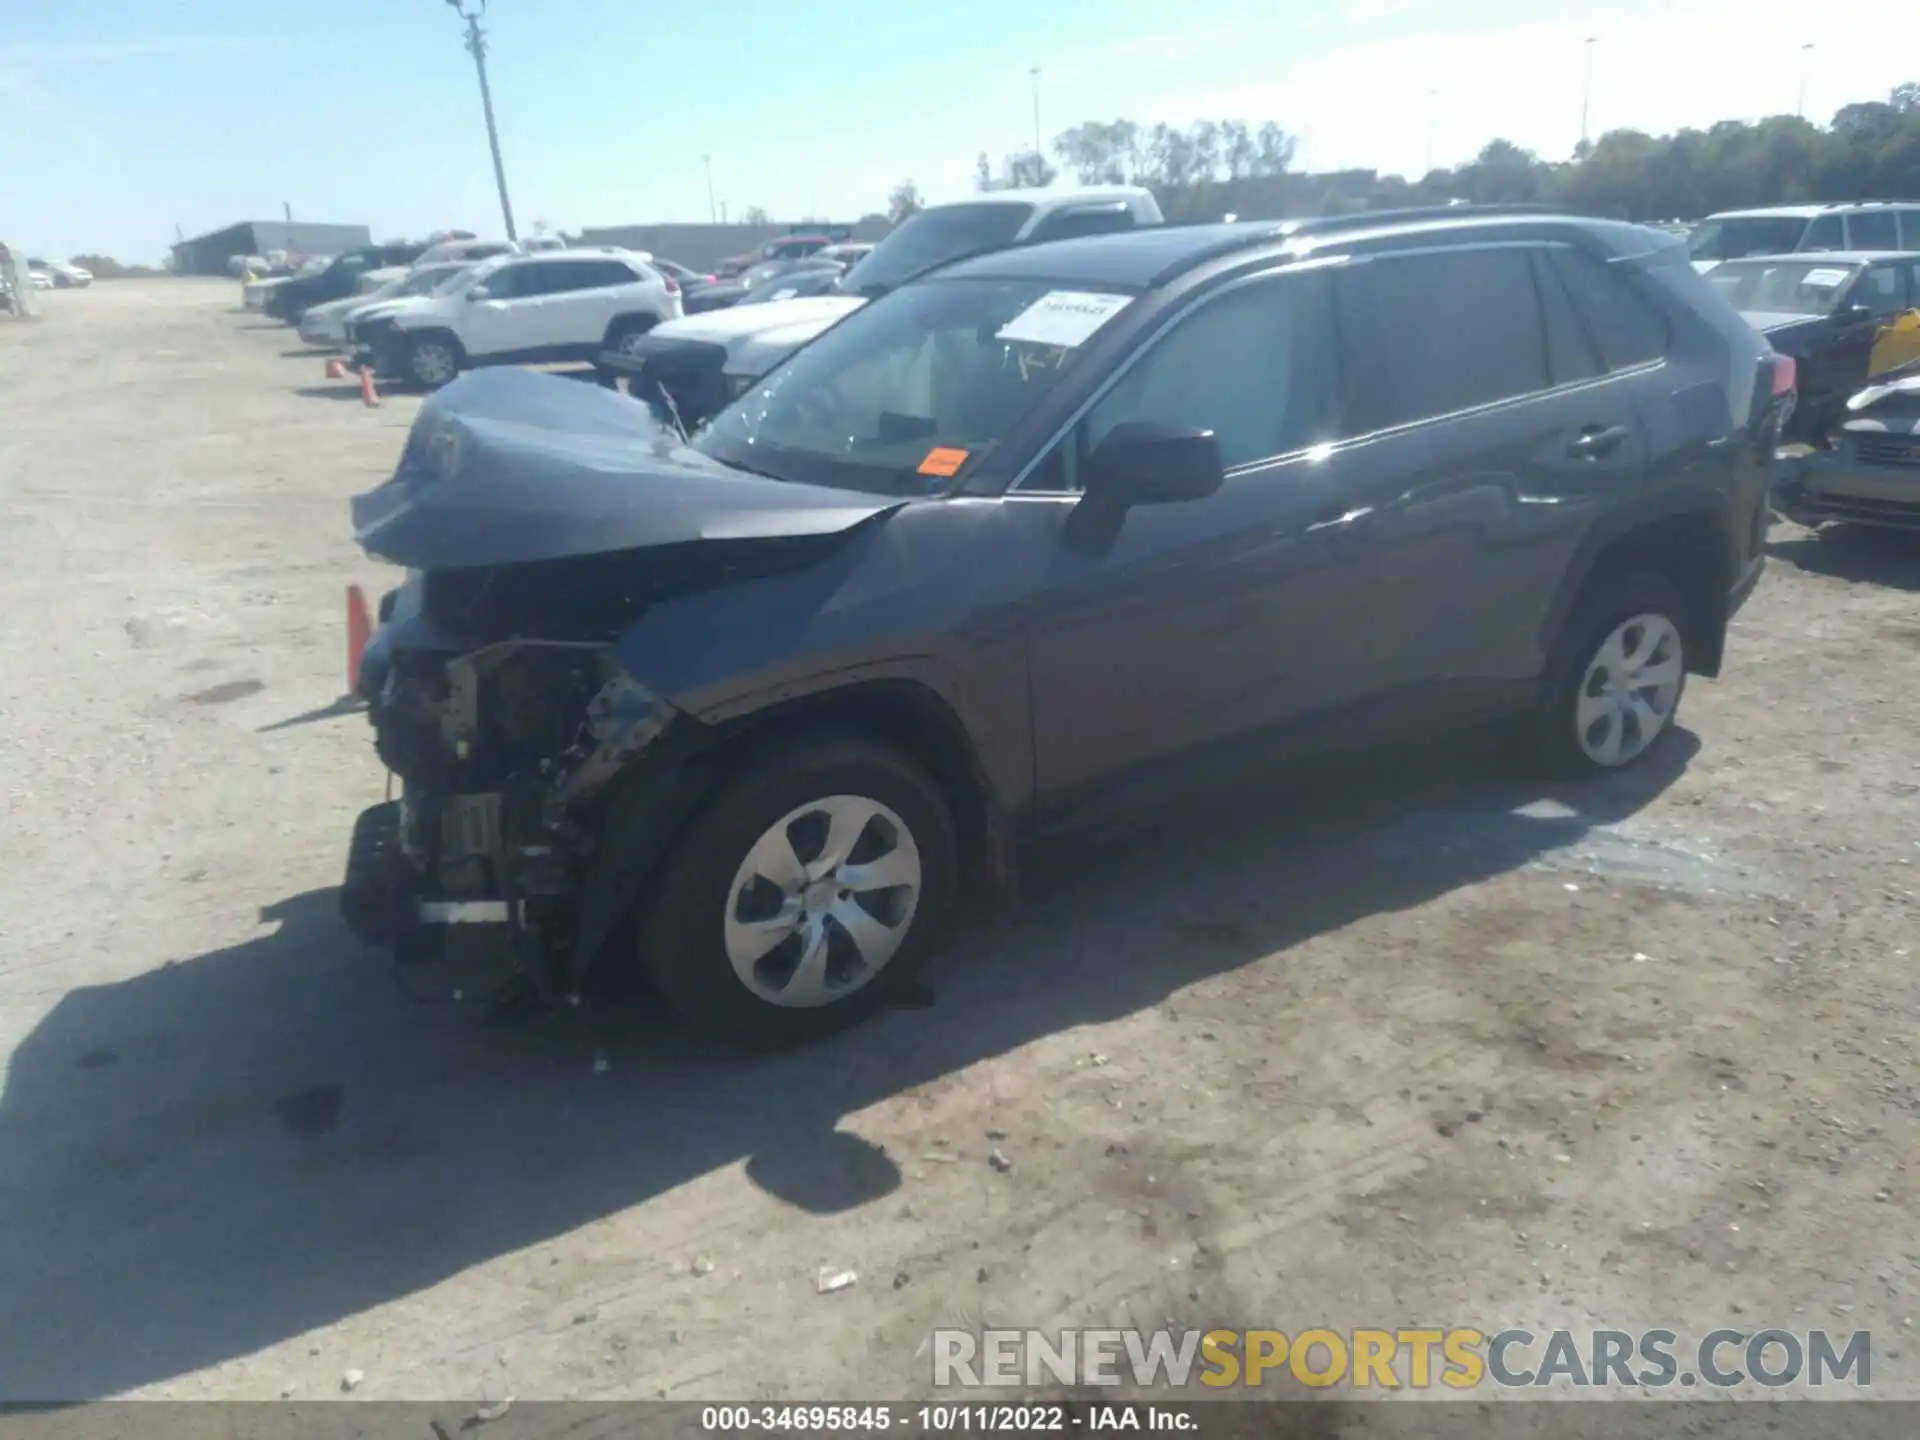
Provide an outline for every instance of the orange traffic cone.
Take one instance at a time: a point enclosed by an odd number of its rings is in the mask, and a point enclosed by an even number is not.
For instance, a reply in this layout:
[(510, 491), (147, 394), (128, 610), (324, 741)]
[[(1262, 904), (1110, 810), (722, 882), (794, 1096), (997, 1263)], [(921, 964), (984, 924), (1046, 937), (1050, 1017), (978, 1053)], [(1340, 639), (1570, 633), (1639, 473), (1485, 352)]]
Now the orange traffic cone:
[(364, 654), (372, 634), (372, 619), (366, 598), (360, 586), (351, 584), (347, 588), (347, 693), (350, 697), (358, 695), (360, 673)]
[(369, 407), (377, 407), (381, 403), (375, 390), (373, 373), (370, 367), (362, 367), (360, 371), (361, 388), (363, 403)]
[(325, 363), (325, 375), (328, 380), (340, 380), (346, 378), (348, 373), (346, 363), (343, 358), (337, 356), (328, 359)]

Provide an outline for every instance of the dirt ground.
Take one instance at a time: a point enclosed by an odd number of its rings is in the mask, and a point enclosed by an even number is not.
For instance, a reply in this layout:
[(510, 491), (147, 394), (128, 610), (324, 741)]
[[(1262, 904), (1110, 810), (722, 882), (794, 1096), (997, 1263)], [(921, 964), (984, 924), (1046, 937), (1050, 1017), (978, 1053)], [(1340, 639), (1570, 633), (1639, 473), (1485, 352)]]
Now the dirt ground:
[[(1920, 849), (1920, 541), (1775, 529), (1771, 570), (1735, 627), (1726, 677), (1692, 686), (1676, 733), (1647, 773), (1564, 794), (1519, 787), (1473, 744), (1176, 816), (1107, 847), (1039, 858), (1020, 908), (968, 927), (931, 975), (932, 1000), (804, 1053), (750, 1060), (696, 1050), (648, 1016), (572, 1013), (523, 1029), (489, 1029), (402, 996), (333, 911), (350, 819), (383, 791), (364, 718), (343, 711), (343, 585), (388, 583), (350, 542), (345, 500), (389, 472), (417, 401), (368, 410), (282, 327), (237, 311), (237, 285), (154, 280), (50, 294), (37, 321), (0, 324), (0, 861), (8, 899), (0, 918), (0, 1397), (332, 1397), (353, 1369), (365, 1398), (907, 1397), (931, 1388), (925, 1340), (934, 1325), (1561, 1326), (1872, 1330), (1876, 1394), (1920, 1396), (1912, 1325), (1920, 1267), (1915, 869)], [(859, 1272), (851, 1288), (818, 1294), (821, 1268)]]

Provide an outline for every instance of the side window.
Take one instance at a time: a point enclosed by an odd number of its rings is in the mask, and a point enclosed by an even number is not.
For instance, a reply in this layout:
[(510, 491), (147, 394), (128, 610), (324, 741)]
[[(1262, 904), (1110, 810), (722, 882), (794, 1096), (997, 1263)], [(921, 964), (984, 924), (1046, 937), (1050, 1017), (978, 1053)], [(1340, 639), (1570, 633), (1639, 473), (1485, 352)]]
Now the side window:
[(1531, 260), (1543, 310), (1549, 375), (1553, 384), (1562, 385), (1599, 377), (1605, 369), (1583, 322), (1566, 291), (1557, 271), (1550, 265), (1547, 251), (1534, 251)]
[(1128, 208), (1123, 206), (1059, 211), (1043, 219), (1028, 238), (1030, 243), (1123, 231), (1134, 228), (1133, 216)]
[(1619, 370), (1659, 360), (1666, 355), (1670, 335), (1664, 318), (1621, 276), (1585, 251), (1564, 247), (1551, 251), (1551, 262), (1589, 326), (1608, 370)]
[(1847, 219), (1850, 248), (1861, 250), (1895, 250), (1899, 249), (1898, 224), (1894, 212), (1890, 209), (1854, 211)]
[(494, 271), (482, 281), (491, 299), (504, 300), (522, 298), (538, 292), (531, 286), (533, 266), (521, 265), (509, 265)]
[(1845, 244), (1842, 216), (1830, 213), (1816, 217), (1806, 229), (1797, 248), (1804, 251), (1833, 250), (1843, 249)]
[(1116, 426), (1126, 422), (1154, 422), (1213, 430), (1218, 439), (1224, 463), (1230, 468), (1285, 454), (1335, 435), (1341, 372), (1331, 276), (1322, 273), (1265, 279), (1203, 298), (1137, 359), (1023, 487), (1030, 490), (1079, 490), (1078, 466)]
[(1906, 305), (1908, 309), (1920, 309), (1920, 261), (1903, 262), (1907, 281), (1907, 292)]
[(549, 293), (572, 292), (635, 283), (634, 271), (616, 260), (547, 261), (541, 268), (553, 273), (553, 281), (548, 287)]
[(1386, 403), (1371, 418), (1380, 425), (1406, 424), (1548, 389), (1550, 385), (1542, 314), (1525, 248), (1491, 248), (1433, 252), (1384, 258), (1359, 268), (1354, 278), (1371, 293), (1375, 320), (1367, 335), (1355, 338), (1366, 357), (1365, 372), (1383, 378)]
[(1891, 264), (1869, 266), (1853, 287), (1847, 298), (1849, 303), (1866, 306), (1876, 318), (1889, 319), (1906, 309), (1906, 288), (1901, 267)]
[[(1899, 247), (1904, 250), (1920, 250), (1920, 208), (1903, 208), (1897, 213), (1901, 240)], [(1920, 301), (1920, 295), (1915, 298)]]

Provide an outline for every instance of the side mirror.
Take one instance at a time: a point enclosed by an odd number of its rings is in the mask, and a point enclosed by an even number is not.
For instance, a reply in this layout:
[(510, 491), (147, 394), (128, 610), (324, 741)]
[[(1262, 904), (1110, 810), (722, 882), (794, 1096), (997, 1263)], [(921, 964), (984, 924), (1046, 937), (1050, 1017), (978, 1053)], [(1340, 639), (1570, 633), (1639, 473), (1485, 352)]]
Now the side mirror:
[(491, 298), (489, 290), (483, 285), (476, 285), (468, 291), (466, 297), (469, 302), (480, 302)]
[(1839, 317), (1843, 322), (1855, 324), (1864, 323), (1875, 318), (1872, 308), (1864, 304), (1855, 303), (1842, 307)]
[(1122, 506), (1171, 503), (1201, 499), (1216, 493), (1224, 482), (1224, 467), (1217, 438), (1212, 431), (1148, 422), (1123, 422), (1112, 429), (1089, 456), (1084, 477), (1084, 495), (1089, 499)]

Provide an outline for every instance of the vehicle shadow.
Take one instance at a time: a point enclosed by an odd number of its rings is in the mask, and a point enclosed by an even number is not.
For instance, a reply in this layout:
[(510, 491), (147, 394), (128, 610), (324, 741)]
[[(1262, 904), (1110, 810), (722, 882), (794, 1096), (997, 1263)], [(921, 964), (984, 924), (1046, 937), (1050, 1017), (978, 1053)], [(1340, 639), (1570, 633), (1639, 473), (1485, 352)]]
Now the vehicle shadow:
[(1871, 526), (1837, 525), (1824, 528), (1819, 534), (1802, 533), (1768, 542), (1769, 555), (1813, 574), (1920, 592), (1920, 534)]
[(1501, 780), (1492, 741), (1453, 742), (1296, 783), (1199, 798), (1125, 835), (1059, 843), (1035, 855), (1021, 905), (962, 931), (911, 1004), (832, 1041), (787, 1055), (744, 1057), (695, 1045), (641, 1005), (561, 1012), (518, 1028), (482, 1028), (449, 1008), (410, 1004), (338, 921), (333, 891), (301, 893), (264, 907), (259, 938), (63, 996), (13, 1053), (0, 1109), (0, 1402), (106, 1397), (259, 1350), (653, 1198), (717, 1168), (744, 1160), (753, 1182), (809, 1213), (843, 1212), (898, 1187), (901, 1175), (880, 1149), (837, 1128), (845, 1115), (1053, 1032), (1139, 1012), (1178, 990), (1378, 912), (1397, 910), (1531, 862), (1638, 811), (1683, 772), (1698, 743), (1678, 731), (1635, 773), (1565, 791)]
[(363, 402), (363, 394), (357, 380), (344, 380), (325, 384), (294, 387), (292, 393), (299, 397), (359, 403)]
[(300, 347), (284, 350), (280, 354), (280, 358), (300, 359), (332, 356), (339, 353), (336, 348), (327, 346), (314, 346), (310, 347)]

